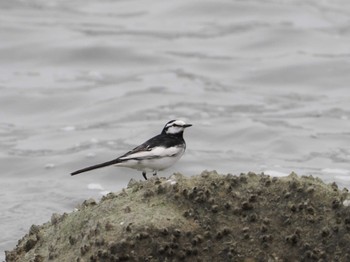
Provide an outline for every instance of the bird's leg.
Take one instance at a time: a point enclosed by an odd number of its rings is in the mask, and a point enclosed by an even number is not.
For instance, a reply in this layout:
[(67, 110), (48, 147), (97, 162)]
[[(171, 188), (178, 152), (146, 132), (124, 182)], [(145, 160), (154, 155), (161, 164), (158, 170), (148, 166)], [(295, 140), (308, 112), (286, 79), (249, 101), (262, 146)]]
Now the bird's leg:
[(142, 174), (145, 179), (146, 181), (147, 179), (146, 172), (144, 171), (143, 170)]
[(156, 176), (157, 175), (157, 171), (154, 171), (153, 174), (153, 176)]

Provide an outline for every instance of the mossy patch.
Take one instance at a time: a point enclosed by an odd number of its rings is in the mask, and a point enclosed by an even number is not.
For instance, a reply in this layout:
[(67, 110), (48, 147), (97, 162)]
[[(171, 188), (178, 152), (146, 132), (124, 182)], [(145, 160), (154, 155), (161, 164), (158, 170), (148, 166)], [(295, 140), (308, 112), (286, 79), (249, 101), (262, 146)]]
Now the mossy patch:
[(98, 203), (93, 200), (87, 200), (73, 213), (61, 215), (54, 214), (49, 222), (41, 226), (33, 226), (28, 234), (21, 239), (14, 251), (6, 251), (6, 261), (168, 261), (319, 261), (350, 261), (350, 207), (342, 205), (350, 197), (346, 189), (341, 190), (334, 184), (326, 185), (319, 179), (311, 177), (299, 177), (294, 173), (287, 177), (275, 178), (262, 174), (220, 175), (215, 172), (205, 171), (200, 175), (187, 178), (177, 173), (168, 178), (154, 178), (143, 182), (130, 181), (128, 187), (120, 192), (107, 195)]

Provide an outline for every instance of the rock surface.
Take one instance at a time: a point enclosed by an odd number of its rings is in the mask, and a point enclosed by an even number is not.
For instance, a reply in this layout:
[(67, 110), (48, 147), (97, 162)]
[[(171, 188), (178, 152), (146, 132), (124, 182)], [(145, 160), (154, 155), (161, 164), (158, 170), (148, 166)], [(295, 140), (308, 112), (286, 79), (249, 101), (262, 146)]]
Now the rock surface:
[(204, 172), (200, 175), (187, 178), (177, 173), (168, 178), (154, 178), (143, 182), (130, 181), (128, 187), (118, 194), (110, 193), (98, 203), (91, 199), (85, 201), (77, 211), (64, 215), (53, 214), (50, 222), (40, 226), (33, 225), (14, 250), (6, 252), (6, 261), (71, 261), (233, 261), (350, 261), (350, 209), (348, 205), (350, 197), (346, 189), (340, 190), (335, 184), (327, 185), (317, 178), (309, 177), (299, 177), (293, 173), (287, 177), (275, 178), (262, 174), (220, 175), (215, 172)]

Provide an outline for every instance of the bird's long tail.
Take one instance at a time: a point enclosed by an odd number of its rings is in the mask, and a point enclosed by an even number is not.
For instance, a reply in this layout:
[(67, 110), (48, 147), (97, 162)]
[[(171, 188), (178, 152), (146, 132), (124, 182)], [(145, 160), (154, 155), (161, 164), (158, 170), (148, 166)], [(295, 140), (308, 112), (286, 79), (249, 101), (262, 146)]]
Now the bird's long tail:
[(91, 166), (75, 171), (71, 173), (72, 176), (81, 173), (96, 169), (112, 165), (119, 163), (120, 161), (119, 159), (115, 159), (113, 160), (99, 164)]

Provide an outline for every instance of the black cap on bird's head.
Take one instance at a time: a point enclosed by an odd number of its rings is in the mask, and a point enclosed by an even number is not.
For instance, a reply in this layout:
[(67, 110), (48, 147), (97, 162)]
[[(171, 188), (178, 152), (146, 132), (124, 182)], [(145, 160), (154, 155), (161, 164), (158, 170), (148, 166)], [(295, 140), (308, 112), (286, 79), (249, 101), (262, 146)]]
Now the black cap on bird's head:
[(162, 131), (163, 134), (173, 134), (171, 135), (181, 134), (183, 133), (185, 128), (192, 126), (192, 124), (186, 124), (184, 121), (180, 120), (171, 120), (165, 125)]

